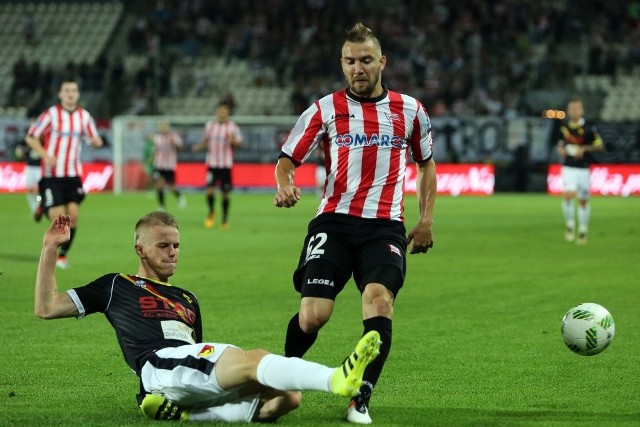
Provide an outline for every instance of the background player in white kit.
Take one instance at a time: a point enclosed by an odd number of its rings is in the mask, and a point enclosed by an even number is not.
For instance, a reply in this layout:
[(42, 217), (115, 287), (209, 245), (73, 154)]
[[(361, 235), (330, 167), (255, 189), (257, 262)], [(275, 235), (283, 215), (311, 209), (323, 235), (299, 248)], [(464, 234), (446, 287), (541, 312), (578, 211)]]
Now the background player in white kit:
[[(286, 332), (285, 355), (302, 357), (315, 341), (319, 331), (332, 314), (336, 298), (352, 275), (361, 295), (364, 334), (375, 330), (382, 338), (381, 354), (366, 370), (360, 395), (349, 402), (347, 421), (365, 424), (372, 423), (368, 408), (370, 397), (391, 347), (393, 302), (404, 282), (406, 267), (405, 255), (408, 244), (412, 243), (411, 253), (426, 253), (433, 244), (432, 225), (437, 183), (432, 150), (431, 125), (425, 108), (415, 98), (386, 89), (381, 82), (382, 72), (386, 65), (379, 41), (370, 29), (359, 23), (347, 31), (342, 49), (341, 66), (349, 88), (324, 96), (302, 113), (282, 148), (276, 168), (277, 191), (273, 203), (278, 207), (293, 207), (300, 199), (301, 191), (294, 183), (294, 169), (308, 159), (319, 144), (323, 144), (328, 170), (324, 194), (314, 219), (310, 222), (297, 269), (294, 274), (294, 287), (301, 295), (300, 310), (290, 320)], [(404, 181), (408, 150), (416, 163), (418, 172), (417, 187), (420, 215), (417, 223), (407, 235), (404, 225), (403, 209)]]
[[(42, 178), (39, 183), (39, 191), (44, 212), (51, 221), (61, 214), (67, 215), (71, 218), (70, 229), (70, 239), (59, 248), (57, 267), (68, 268), (67, 255), (75, 236), (79, 218), (79, 207), (85, 197), (82, 185), (82, 166), (80, 162), (80, 155), (83, 139), (94, 148), (103, 147), (103, 141), (97, 131), (94, 120), (90, 113), (78, 105), (80, 95), (78, 83), (72, 79), (62, 79), (58, 95), (61, 102), (44, 111), (29, 129), (25, 141), (42, 158)], [(40, 143), (43, 138), (44, 145)]]
[(378, 334), (373, 332), (362, 338), (351, 355), (337, 369), (296, 358), (287, 358), (259, 350), (244, 350), (229, 344), (203, 341), (202, 320), (197, 297), (187, 290), (167, 283), (176, 270), (180, 249), (178, 225), (174, 217), (165, 212), (157, 211), (144, 216), (136, 223), (134, 249), (140, 261), (137, 275), (109, 273), (87, 284), (58, 294), (55, 273), (56, 249), (70, 238), (70, 217), (58, 215), (45, 234), (36, 278), (35, 295), (35, 314), (42, 319), (79, 318), (102, 311), (113, 326), (125, 360), (140, 379), (139, 405), (146, 416), (153, 419), (207, 421), (273, 421), (299, 406), (301, 396), (298, 390), (317, 390), (348, 397), (358, 394), (364, 369), (378, 355), (380, 343)]
[(154, 148), (153, 157), (153, 164), (154, 168), (153, 173), (154, 185), (156, 190), (159, 209), (166, 210), (165, 199), (165, 187), (169, 187), (169, 189), (175, 196), (178, 201), (179, 208), (186, 208), (186, 199), (176, 187), (176, 174), (178, 159), (178, 153), (184, 146), (183, 140), (178, 132), (172, 130), (168, 122), (163, 121), (158, 124), (158, 132), (152, 136)]
[[(590, 167), (594, 160), (591, 154), (603, 149), (603, 142), (595, 126), (587, 123), (584, 117), (584, 108), (582, 100), (578, 97), (572, 97), (567, 106), (567, 122), (561, 126), (558, 144), (558, 151), (562, 158), (562, 166), (561, 171), (563, 190), (562, 210), (565, 221), (565, 240), (572, 243), (575, 239), (577, 244), (586, 244), (590, 214)], [(575, 199), (578, 200), (577, 214), (578, 222), (578, 235), (576, 239), (575, 217), (576, 217)]]

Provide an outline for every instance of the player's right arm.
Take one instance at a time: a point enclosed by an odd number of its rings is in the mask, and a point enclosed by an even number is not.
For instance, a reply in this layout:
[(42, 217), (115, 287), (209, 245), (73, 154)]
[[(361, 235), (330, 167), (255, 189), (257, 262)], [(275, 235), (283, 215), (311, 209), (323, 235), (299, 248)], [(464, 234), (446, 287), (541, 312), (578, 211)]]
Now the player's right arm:
[(41, 142), (41, 138), (48, 132), (51, 130), (51, 118), (49, 113), (45, 110), (30, 127), (25, 138), (25, 141), (30, 148), (37, 153), (40, 158), (44, 161), (47, 166), (52, 167), (56, 167), (57, 158), (47, 153)]
[(203, 149), (207, 147), (208, 142), (206, 138), (204, 138), (201, 142), (192, 146), (192, 151), (195, 152), (200, 151)]
[(57, 285), (55, 277), (55, 272), (58, 247), (70, 239), (70, 217), (65, 215), (60, 215), (53, 220), (50, 227), (45, 234), (43, 240), (43, 245), (37, 273), (35, 289), (35, 315), (40, 318), (45, 319), (53, 319), (77, 316), (78, 311), (70, 296), (66, 293), (59, 294), (57, 290)]
[(47, 165), (51, 167), (55, 167), (57, 161), (55, 156), (48, 154), (41, 143), (40, 139), (30, 135), (25, 136), (25, 141), (29, 147), (37, 153), (39, 157), (45, 161)]
[(293, 207), (301, 199), (301, 192), (300, 188), (294, 185), (295, 165), (289, 157), (283, 156), (278, 159), (275, 171), (275, 177), (277, 185), (277, 191), (274, 200), (275, 207)]

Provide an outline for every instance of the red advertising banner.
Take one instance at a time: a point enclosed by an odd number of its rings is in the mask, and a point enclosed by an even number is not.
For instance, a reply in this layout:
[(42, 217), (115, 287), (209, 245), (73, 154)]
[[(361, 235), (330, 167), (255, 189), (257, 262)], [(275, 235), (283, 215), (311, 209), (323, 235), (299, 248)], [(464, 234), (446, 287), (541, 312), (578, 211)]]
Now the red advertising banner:
[[(452, 195), (491, 195), (494, 191), (495, 173), (492, 165), (478, 164), (437, 164), (438, 193)], [(274, 164), (237, 163), (233, 170), (234, 188), (259, 189), (274, 189)], [(83, 185), (86, 192), (107, 191), (112, 189), (113, 167), (108, 163), (84, 163), (83, 167), (84, 173)], [(9, 162), (0, 163), (0, 192), (25, 192), (24, 163)], [(206, 169), (204, 163), (180, 163), (176, 172), (176, 184), (181, 187), (202, 188), (205, 183)], [(141, 164), (136, 162), (123, 166), (124, 182), (124, 189), (128, 191), (142, 190), (146, 188), (148, 179)], [(315, 164), (302, 164), (296, 171), (295, 181), (298, 186), (305, 188), (315, 188)], [(415, 164), (409, 164), (405, 180), (405, 189), (407, 193), (415, 193), (417, 174)]]
[[(92, 192), (110, 190), (112, 189), (113, 168), (110, 163), (102, 163), (94, 162), (83, 164), (83, 187), (86, 192)], [(15, 192), (26, 192), (25, 177), (25, 164), (17, 162), (0, 162), (0, 193)]]
[[(486, 164), (450, 164), (440, 163), (436, 165), (437, 177), (437, 193), (455, 196), (462, 195), (490, 195), (494, 193), (495, 175), (494, 166)], [(417, 172), (414, 164), (410, 164), (405, 177), (405, 191), (408, 193), (415, 193), (416, 189), (416, 184)]]
[[(494, 191), (495, 175), (493, 165), (479, 164), (437, 164), (437, 171), (438, 193), (452, 195), (491, 195)], [(270, 189), (274, 187), (274, 164), (257, 164), (241, 163), (235, 165), (233, 169), (233, 183), (235, 188), (259, 188)], [(203, 164), (189, 163), (179, 164), (176, 174), (176, 182), (178, 186), (204, 186), (206, 170)], [(296, 169), (295, 182), (297, 186), (305, 188), (315, 188), (315, 164), (304, 164)], [(405, 178), (405, 192), (415, 194), (417, 174), (415, 164), (409, 164)]]
[[(591, 174), (590, 185), (590, 193), (593, 195), (613, 195), (626, 197), (632, 195), (640, 195), (640, 164), (620, 164), (610, 165), (603, 164), (599, 165), (592, 165), (590, 169)], [(547, 192), (550, 194), (562, 194), (561, 165), (557, 164), (549, 165), (547, 181)]]

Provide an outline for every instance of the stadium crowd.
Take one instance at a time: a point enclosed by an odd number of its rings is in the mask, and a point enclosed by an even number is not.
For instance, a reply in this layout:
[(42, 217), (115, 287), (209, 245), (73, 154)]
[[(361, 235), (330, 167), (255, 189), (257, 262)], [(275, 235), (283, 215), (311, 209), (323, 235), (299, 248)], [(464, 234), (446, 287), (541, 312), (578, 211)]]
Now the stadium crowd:
[[(249, 61), (255, 85), (293, 86), (291, 113), (296, 114), (322, 92), (344, 86), (337, 62), (319, 59), (333, 56), (345, 29), (357, 19), (377, 28), (392, 67), (385, 75), (385, 84), (399, 91), (410, 93), (425, 103), (432, 116), (476, 114), (504, 115), (528, 113), (521, 97), (527, 90), (568, 88), (574, 75), (584, 73), (616, 76), (640, 64), (640, 1), (613, 0), (606, 2), (594, 1), (501, 0), (490, 2), (482, 0), (411, 0), (359, 2), (351, 0), (293, 0), (237, 1), (167, 0), (163, 2), (147, 1), (125, 6), (125, 13), (136, 14), (136, 20), (127, 35), (128, 53), (148, 56), (149, 60), (137, 70), (125, 72), (120, 55), (109, 61), (104, 57), (99, 64), (65, 64), (59, 69), (40, 70), (36, 58), (29, 64), (24, 59), (14, 67), (14, 82), (9, 103), (17, 103), (19, 90), (55, 85), (58, 75), (75, 71), (83, 80), (83, 91), (123, 87), (120, 80), (129, 88), (129, 103), (109, 110), (112, 116), (124, 108), (132, 108), (138, 114), (153, 112), (154, 99), (160, 95), (182, 96), (186, 88), (172, 83), (179, 77), (173, 75), (176, 62), (208, 55)], [(267, 66), (275, 69), (275, 81), (270, 81), (263, 72)], [(151, 60), (160, 51), (161, 62), (155, 66)], [(197, 84), (199, 71), (194, 67), (193, 85)]]

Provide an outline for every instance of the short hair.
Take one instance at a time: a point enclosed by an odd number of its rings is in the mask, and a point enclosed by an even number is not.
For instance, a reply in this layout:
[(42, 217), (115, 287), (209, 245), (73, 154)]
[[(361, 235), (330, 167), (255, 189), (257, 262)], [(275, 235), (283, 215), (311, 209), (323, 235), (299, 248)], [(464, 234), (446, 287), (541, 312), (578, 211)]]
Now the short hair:
[(166, 212), (162, 211), (154, 211), (145, 215), (138, 220), (135, 226), (135, 242), (137, 242), (139, 238), (139, 230), (142, 228), (158, 225), (164, 225), (174, 227), (177, 229), (179, 229), (177, 221), (174, 216)]
[(60, 81), (59, 85), (59, 89), (62, 89), (62, 86), (67, 83), (73, 83), (77, 85), (78, 87), (80, 86), (79, 79), (75, 77), (71, 76), (63, 76)]
[(382, 48), (379, 41), (371, 29), (360, 22), (357, 22), (354, 26), (350, 28), (345, 31), (345, 42), (363, 43), (371, 40), (378, 48)]
[(584, 101), (581, 99), (583, 98), (578, 95), (575, 95), (571, 96), (568, 102), (569, 103), (580, 102)]

